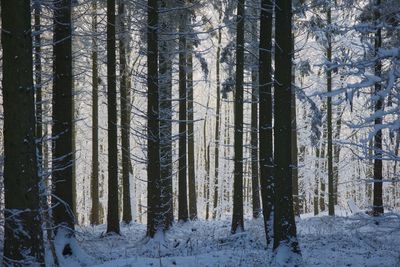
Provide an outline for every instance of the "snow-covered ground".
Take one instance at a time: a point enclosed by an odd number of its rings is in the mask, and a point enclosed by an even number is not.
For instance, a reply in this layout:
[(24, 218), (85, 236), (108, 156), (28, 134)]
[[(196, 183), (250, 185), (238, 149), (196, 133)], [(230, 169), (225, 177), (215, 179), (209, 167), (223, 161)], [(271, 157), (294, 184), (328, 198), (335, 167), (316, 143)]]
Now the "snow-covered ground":
[[(149, 242), (145, 237), (146, 225), (134, 224), (122, 226), (122, 236), (102, 236), (106, 226), (78, 228), (78, 245), (89, 255), (84, 259), (79, 259), (80, 263), (85, 262), (87, 266), (117, 267), (140, 266), (262, 266), (270, 266), (270, 250), (265, 250), (265, 238), (262, 219), (254, 220), (248, 219), (245, 223), (245, 232), (234, 235), (230, 234), (230, 220), (212, 221), (198, 221), (175, 225), (166, 235), (164, 239), (159, 237)], [(315, 217), (307, 215), (298, 220), (297, 228), (304, 266), (400, 266), (400, 214), (389, 213), (379, 219), (360, 213), (352, 216), (335, 217), (323, 216)], [(66, 265), (79, 266), (75, 259), (71, 258), (65, 261)]]

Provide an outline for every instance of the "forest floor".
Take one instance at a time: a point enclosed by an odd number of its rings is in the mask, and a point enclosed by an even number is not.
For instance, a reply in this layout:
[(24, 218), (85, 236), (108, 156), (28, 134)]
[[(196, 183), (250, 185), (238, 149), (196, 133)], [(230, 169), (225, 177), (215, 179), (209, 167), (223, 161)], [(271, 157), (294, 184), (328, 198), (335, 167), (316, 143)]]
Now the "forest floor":
[[(101, 236), (106, 229), (104, 225), (93, 227), (78, 228), (78, 244), (82, 251), (77, 258), (71, 257), (61, 262), (66, 266), (126, 267), (131, 266), (183, 266), (187, 267), (208, 266), (271, 266), (270, 262), (271, 252), (265, 249), (265, 238), (262, 219), (252, 220), (245, 220), (245, 231), (235, 235), (230, 235), (230, 220), (208, 221), (200, 220), (183, 224), (175, 224), (164, 238), (157, 238), (149, 242), (145, 237), (146, 225), (134, 223), (122, 226), (122, 236)], [(400, 215), (395, 213), (388, 213), (378, 219), (361, 213), (350, 216), (341, 216), (331, 217), (322, 215), (316, 217), (309, 215), (302, 216), (297, 223), (298, 234), (304, 266), (400, 266)]]

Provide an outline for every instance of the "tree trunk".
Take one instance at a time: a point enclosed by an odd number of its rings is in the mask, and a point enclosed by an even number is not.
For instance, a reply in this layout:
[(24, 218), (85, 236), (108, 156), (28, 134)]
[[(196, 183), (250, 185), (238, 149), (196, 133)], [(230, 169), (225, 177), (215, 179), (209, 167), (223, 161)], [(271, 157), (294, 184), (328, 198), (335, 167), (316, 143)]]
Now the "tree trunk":
[(209, 153), (210, 148), (209, 143), (207, 147), (207, 126), (208, 110), (210, 98), (208, 97), (205, 117), (203, 123), (203, 140), (204, 160), (205, 181), (204, 196), (205, 194), (205, 202), (206, 208), (205, 213), (205, 219), (208, 220), (209, 218), (210, 196), (210, 175), (209, 177), (210, 171), (210, 157)]
[(315, 166), (315, 174), (314, 172), (315, 177), (314, 182), (315, 180), (314, 189), (314, 196), (313, 200), (314, 212), (315, 217), (319, 212), (319, 183), (320, 177), (319, 173), (320, 159), (320, 150), (318, 146), (315, 149), (316, 153)]
[[(53, 168), (52, 174), (53, 180), (52, 184), (54, 189), (52, 201), (53, 211), (53, 219), (55, 224), (57, 235), (59, 229), (66, 229), (68, 237), (73, 235), (75, 221), (73, 202), (74, 189), (73, 182), (73, 160), (74, 156), (73, 145), (73, 93), (72, 70), (72, 44), (71, 35), (72, 33), (71, 20), (72, 5), (70, 0), (55, 1), (54, 20), (54, 32), (53, 51), (54, 55), (53, 68), (54, 72), (53, 89), (53, 126), (52, 130), (53, 148), (53, 160), (52, 164)], [(69, 253), (67, 249), (64, 253)]]
[[(320, 191), (319, 200), (320, 212), (325, 211), (325, 200), (326, 188), (325, 179), (326, 177), (324, 176), (325, 172), (326, 169), (324, 168), (326, 167), (325, 160), (325, 144), (326, 143), (322, 142), (320, 151), (320, 155), (319, 162), (320, 160), (319, 167), (319, 171), (323, 170), (322, 171), (322, 175), (320, 175)], [(324, 128), (323, 131), (324, 132), (323, 136), (325, 139), (326, 133), (326, 123), (323, 128)]]
[[(373, 209), (373, 213), (376, 217), (384, 213), (383, 205), (382, 188), (382, 130), (379, 128), (382, 123), (382, 117), (376, 117), (374, 122), (375, 126), (374, 128), (379, 130), (375, 133), (374, 140), (374, 186)], [(379, 9), (381, 4), (381, 0), (376, 0), (376, 4), (374, 12), (375, 22), (375, 26), (378, 27), (375, 34), (375, 41), (374, 45), (375, 51), (375, 55), (377, 55), (382, 43), (381, 29), (378, 21), (380, 17)], [(377, 99), (375, 103), (375, 111), (376, 113), (380, 112), (383, 108), (383, 99), (380, 95), (381, 87), (381, 82), (377, 82), (375, 85), (374, 95)], [(382, 64), (380, 60), (377, 60), (375, 64), (375, 76), (381, 77)]]
[[(167, 229), (172, 225), (173, 219), (173, 203), (172, 170), (173, 166), (172, 157), (172, 104), (171, 100), (172, 96), (172, 64), (171, 51), (174, 47), (174, 42), (169, 35), (175, 30), (171, 25), (171, 13), (166, 12), (161, 14), (161, 29), (160, 42), (159, 65), (160, 106), (160, 148), (161, 192), (162, 190), (161, 199), (161, 205), (165, 229)], [(161, 8), (166, 9), (171, 8), (166, 0), (162, 0), (161, 3)], [(165, 32), (165, 36), (161, 34)]]
[(186, 49), (186, 39), (185, 32), (186, 30), (187, 16), (184, 3), (184, 0), (180, 0), (181, 7), (183, 8), (180, 19), (179, 32), (179, 154), (178, 167), (179, 171), (178, 174), (179, 184), (178, 188), (179, 192), (178, 209), (178, 220), (184, 222), (188, 220), (187, 181), (187, 133), (186, 129), (187, 121), (187, 109), (186, 96), (187, 98), (186, 77), (187, 58)]
[(235, 152), (234, 161), (234, 182), (233, 205), (233, 212), (231, 229), (231, 233), (234, 234), (239, 231), (240, 232), (244, 230), (243, 207), (243, 87), (244, 65), (244, 16), (245, 8), (244, 10), (245, 0), (239, 0), (237, 6), (237, 17), (236, 24), (237, 22), (236, 43), (236, 84), (234, 108), (235, 123), (234, 124), (235, 131), (234, 140), (234, 148)]
[(34, 8), (34, 29), (35, 33), (34, 42), (34, 50), (35, 60), (34, 64), (35, 74), (35, 104), (36, 108), (35, 112), (36, 116), (36, 132), (38, 157), (40, 179), (42, 180), (44, 179), (43, 164), (43, 124), (42, 117), (43, 119), (42, 98), (42, 79), (41, 46), (41, 8), (40, 1), (36, 1)]
[(187, 126), (188, 134), (188, 172), (189, 204), (189, 214), (191, 220), (197, 220), (197, 207), (196, 184), (195, 170), (194, 147), (194, 106), (193, 93), (194, 89), (193, 84), (193, 57), (192, 52), (193, 48), (192, 41), (188, 39), (187, 44), (187, 49), (188, 53), (187, 58), (187, 99), (188, 105), (187, 116), (188, 122)]
[[(333, 162), (333, 156), (332, 133), (332, 97), (328, 96), (327, 99), (327, 146), (328, 146), (327, 150), (328, 172), (328, 212), (330, 216), (335, 216), (334, 201), (334, 185)], [(328, 36), (327, 61), (330, 62), (332, 61), (332, 41), (331, 34), (332, 33), (328, 32)], [(328, 68), (327, 71), (327, 90), (328, 94), (332, 91), (332, 70)], [(332, 18), (331, 17), (331, 8), (329, 5), (327, 12), (327, 26), (330, 27)]]
[[(72, 159), (72, 193), (72, 211), (75, 217), (75, 223), (79, 225), (79, 216), (77, 208), (77, 190), (76, 185), (77, 187), (76, 172), (76, 155), (75, 157), (76, 149), (76, 136), (77, 130), (75, 122), (79, 116), (79, 109), (76, 109), (75, 102), (75, 87), (74, 83), (75, 81), (73, 78), (72, 83), (72, 127), (71, 125), (72, 131), (72, 152), (73, 150)], [(72, 77), (74, 77), (74, 62), (72, 59)], [(84, 180), (81, 184), (85, 184)], [(72, 28), (73, 26), (71, 22)], [(71, 38), (73, 39), (73, 35)], [(73, 43), (72, 46), (73, 48)]]
[(314, 215), (318, 215), (319, 211), (319, 207), (318, 203), (319, 197), (319, 183), (320, 177), (319, 173), (320, 159), (320, 153), (321, 153), (319, 148), (318, 145), (315, 149), (315, 174), (314, 172), (315, 177), (314, 182), (315, 180), (314, 189)]
[(92, 62), (92, 162), (91, 197), (92, 202), (91, 217), (90, 221), (92, 225), (96, 225), (100, 224), (99, 215), (99, 154), (98, 131), (98, 87), (99, 83), (98, 70), (98, 57), (97, 32), (97, 1), (93, 1), (92, 6)]
[(272, 80), (272, 58), (271, 54), (272, 46), (272, 32), (273, 4), (272, 0), (262, 0), (261, 4), (260, 27), (259, 69), (259, 151), (260, 179), (263, 215), (264, 220), (267, 243), (271, 242), (272, 220), (271, 214), (273, 209), (274, 196), (273, 173), (273, 149), (272, 126), (272, 92), (271, 88)]
[(205, 163), (206, 177), (205, 182), (206, 186), (205, 190), (206, 206), (206, 215), (205, 219), (208, 220), (210, 216), (209, 207), (210, 209), (210, 145), (209, 143), (206, 147), (205, 154)]
[[(340, 153), (341, 148), (339, 144), (334, 145), (334, 164), (333, 168), (334, 180), (334, 202), (336, 206), (338, 203), (338, 189), (339, 173)], [(336, 128), (335, 137), (334, 135), (335, 140), (339, 140), (340, 138), (342, 121), (342, 117), (344, 109), (342, 110), (340, 106), (341, 105), (337, 106), (336, 119)]]
[(147, 84), (148, 88), (147, 113), (148, 118), (147, 135), (147, 154), (148, 159), (147, 168), (148, 190), (147, 235), (152, 238), (159, 229), (162, 229), (163, 222), (161, 216), (160, 197), (161, 193), (160, 186), (160, 140), (159, 136), (160, 132), (159, 117), (159, 93), (158, 60), (158, 32), (157, 30), (159, 25), (158, 10), (158, 0), (148, 0), (148, 4), (147, 47), (148, 45), (147, 54)]
[[(252, 93), (251, 114), (251, 164), (252, 204), (253, 218), (257, 218), (261, 215), (260, 198), (259, 173), (259, 153), (258, 149), (259, 145), (258, 128), (258, 93), (259, 89), (258, 72), (258, 64), (257, 51), (253, 51), (254, 55), (252, 59), (253, 63), (252, 62), (253, 66), (251, 70), (252, 86)], [(252, 23), (251, 26), (252, 41), (254, 46), (258, 43), (258, 23)], [(258, 13), (258, 8), (254, 7), (252, 10), (253, 16), (257, 17)]]
[(130, 104), (130, 88), (127, 87), (128, 71), (126, 62), (127, 36), (126, 27), (125, 0), (119, 0), (118, 10), (119, 22), (119, 40), (120, 74), (120, 83), (121, 97), (120, 101), (121, 109), (121, 128), (122, 162), (123, 205), (123, 213), (122, 220), (128, 225), (132, 220), (132, 218), (130, 188), (130, 164), (131, 166), (130, 157), (130, 111), (131, 113)]
[(117, 111), (116, 88), (116, 36), (115, 28), (116, 24), (115, 13), (115, 0), (107, 0), (107, 92), (108, 132), (108, 201), (107, 224), (107, 233), (113, 233), (120, 234), (118, 204), (118, 149), (117, 138), (118, 140), (117, 131)]
[[(294, 210), (295, 216), (300, 216), (300, 203), (299, 190), (298, 167), (298, 153), (297, 130), (297, 122), (296, 99), (296, 85), (295, 66), (293, 63), (292, 70), (292, 76), (291, 109), (292, 116), (291, 120), (292, 126), (291, 136), (292, 146), (291, 153), (292, 167), (293, 165), (292, 174), (292, 178), (293, 200)], [(292, 57), (294, 62), (295, 56), (295, 38), (293, 33), (292, 38), (292, 49), (293, 53)]]
[[(251, 173), (250, 175), (251, 167), (251, 137), (251, 129), (250, 131), (246, 131), (244, 134), (244, 155), (246, 155), (244, 158), (244, 164), (243, 169), (244, 167), (243, 174), (243, 183), (244, 189), (243, 187), (244, 197), (244, 208), (249, 206), (250, 198), (249, 200), (250, 192), (250, 185)], [(251, 112), (251, 107), (249, 112), (247, 106), (245, 110), (244, 108), (244, 113), (248, 114), (249, 113)], [(246, 157), (250, 157), (250, 161), (246, 160)], [(244, 213), (246, 213), (246, 210), (244, 210)]]
[(5, 219), (4, 232), (4, 249), (3, 266), (26, 266), (35, 265), (44, 266), (44, 250), (39, 207), (39, 189), (38, 162), (35, 141), (35, 104), (34, 99), (32, 47), (30, 1), (1, 1), (3, 64), (3, 78), (2, 82), (4, 117), (4, 170), (5, 204), (4, 215)]
[(375, 140), (371, 139), (368, 142), (368, 167), (366, 173), (367, 177), (372, 180), (370, 182), (366, 184), (366, 188), (368, 200), (368, 203), (373, 203), (373, 187), (374, 183), (373, 176), (373, 172), (374, 166), (373, 161), (374, 141)]
[[(292, 159), (286, 155), (291, 155), (292, 144), (291, 135), (292, 125), (291, 121), (292, 117), (291, 111), (292, 79), (292, 33), (292, 0), (281, 0), (275, 10), (275, 16), (276, 20), (275, 31), (276, 44), (275, 53), (275, 79), (274, 86), (275, 90), (274, 99), (275, 106), (274, 119), (274, 147), (279, 149), (274, 149), (274, 160), (275, 166), (274, 170), (275, 180), (275, 199), (274, 220), (274, 252), (285, 247), (291, 250), (293, 254), (301, 254), (296, 235), (296, 227), (293, 210), (292, 183)], [(286, 255), (288, 261), (293, 255)]]
[[(215, 168), (214, 173), (214, 192), (213, 215), (213, 219), (216, 219), (217, 215), (218, 202), (219, 188), (219, 155), (220, 133), (220, 120), (221, 98), (221, 92), (220, 69), (220, 58), (221, 52), (222, 34), (222, 30), (220, 27), (218, 30), (217, 52), (216, 57), (216, 110), (215, 133), (215, 145), (214, 164)], [(222, 17), (221, 12), (219, 16), (219, 20), (221, 23)]]
[[(41, 60), (42, 56), (41, 45), (41, 1), (36, 1), (34, 4), (34, 22), (35, 24), (34, 29), (35, 33), (34, 37), (35, 51), (35, 84), (36, 128), (36, 132), (37, 152), (39, 176), (40, 181), (39, 188), (40, 207), (41, 209), (42, 223), (44, 223), (46, 229), (47, 239), (53, 258), (53, 262), (55, 266), (58, 266), (58, 261), (56, 255), (53, 239), (54, 239), (53, 231), (51, 221), (51, 211), (49, 207), (48, 199), (50, 195), (49, 188), (49, 180), (50, 176), (48, 170), (48, 145), (43, 132), (43, 127), (47, 133), (47, 125), (43, 125), (43, 111), (42, 88), (42, 64)], [(46, 111), (46, 105), (44, 109)]]
[[(224, 133), (225, 131), (224, 146), (224, 158), (226, 159), (230, 159), (231, 157), (231, 130), (230, 132), (231, 126), (231, 107), (229, 98), (228, 94), (224, 107), (225, 105), (225, 126)], [(231, 186), (231, 177), (230, 170), (231, 170), (230, 166), (231, 161), (229, 160), (225, 160), (224, 163), (225, 163), (224, 170), (228, 177), (225, 178), (224, 187), (224, 192), (225, 200), (227, 204), (225, 205), (224, 206), (226, 210), (227, 213), (230, 213), (230, 208)], [(219, 204), (223, 206), (224, 203)]]
[[(319, 161), (319, 167), (317, 170), (320, 175), (319, 174), (320, 181), (319, 202), (320, 212), (325, 211), (325, 207), (326, 183), (325, 184), (326, 178), (325, 174), (326, 168), (326, 142), (322, 141), (327, 139), (327, 121), (323, 124), (322, 137), (320, 146)], [(322, 103), (322, 110), (325, 111), (326, 109), (326, 104)]]

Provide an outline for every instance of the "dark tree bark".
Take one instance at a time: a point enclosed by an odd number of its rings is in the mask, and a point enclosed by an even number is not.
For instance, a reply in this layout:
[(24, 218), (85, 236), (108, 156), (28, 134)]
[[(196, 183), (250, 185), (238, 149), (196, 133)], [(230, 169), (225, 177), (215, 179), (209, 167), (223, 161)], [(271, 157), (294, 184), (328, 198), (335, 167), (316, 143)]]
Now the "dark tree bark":
[(43, 135), (43, 124), (42, 117), (43, 119), (42, 98), (42, 79), (41, 46), (41, 6), (40, 1), (36, 1), (34, 7), (34, 29), (35, 33), (34, 40), (34, 51), (35, 59), (34, 63), (35, 75), (35, 88), (36, 126), (36, 130), (37, 146), (38, 152), (39, 172), (42, 180), (44, 178), (43, 173), (44, 173), (43, 166), (43, 143), (42, 139)]
[(189, 216), (191, 220), (197, 220), (197, 203), (196, 188), (195, 165), (195, 160), (194, 156), (195, 152), (194, 143), (194, 110), (193, 89), (194, 91), (193, 82), (193, 46), (191, 40), (187, 40), (187, 49), (188, 53), (187, 58), (187, 102), (188, 106), (187, 115), (188, 122), (187, 126), (188, 146), (188, 177), (189, 199)]
[[(173, 224), (173, 190), (172, 171), (173, 167), (172, 156), (172, 104), (171, 100), (172, 96), (172, 62), (171, 49), (174, 49), (174, 40), (171, 40), (170, 34), (174, 31), (174, 27), (171, 26), (172, 18), (170, 11), (169, 12), (161, 13), (161, 25), (160, 40), (159, 67), (160, 107), (160, 146), (161, 194), (161, 205), (165, 229), (167, 229)], [(169, 5), (167, 0), (161, 0), (161, 7), (166, 10), (173, 7)]]
[[(221, 98), (221, 92), (220, 69), (220, 60), (221, 52), (222, 34), (222, 30), (220, 27), (218, 30), (217, 52), (216, 57), (216, 92), (217, 96), (216, 101), (216, 111), (215, 134), (215, 147), (214, 164), (215, 168), (214, 173), (214, 191), (213, 214), (213, 219), (216, 219), (217, 215), (218, 202), (219, 190), (219, 155), (220, 133), (220, 120)], [(222, 22), (222, 11), (220, 11), (219, 16), (219, 21)]]
[[(328, 96), (327, 99), (327, 150), (328, 172), (328, 212), (331, 217), (335, 214), (334, 203), (334, 185), (333, 162), (333, 155), (332, 132), (332, 97)], [(328, 36), (327, 59), (328, 63), (332, 61), (332, 44), (331, 33), (328, 32)], [(332, 91), (332, 70), (328, 68), (327, 73), (327, 90), (328, 94)], [(331, 16), (331, 8), (329, 4), (327, 12), (327, 24), (330, 28), (332, 19)]]
[[(323, 174), (319, 177), (320, 179), (319, 204), (320, 212), (325, 211), (325, 202), (326, 186), (325, 182), (326, 178)], [(323, 142), (320, 146), (319, 168), (317, 171), (324, 174), (326, 170), (326, 144), (327, 143)], [(323, 140), (326, 138), (327, 134), (327, 126), (326, 122), (323, 126), (323, 136), (322, 134)]]
[[(373, 180), (373, 172), (374, 166), (373, 161), (374, 141), (375, 140), (371, 139), (368, 142), (368, 164), (369, 168), (367, 168), (366, 173), (367, 177), (371, 177)], [(373, 206), (373, 187), (374, 183), (373, 182), (371, 183), (367, 183), (366, 188), (367, 193), (367, 198), (370, 204), (371, 202)]]
[(260, 197), (259, 174), (259, 160), (258, 154), (259, 156), (258, 145), (258, 121), (257, 123), (258, 115), (258, 97), (253, 95), (258, 93), (253, 91), (252, 104), (252, 117), (251, 121), (252, 127), (251, 140), (252, 170), (252, 200), (253, 218), (258, 218), (261, 213)]
[(130, 153), (130, 111), (131, 113), (130, 104), (130, 88), (128, 88), (128, 72), (126, 60), (126, 51), (127, 47), (126, 34), (126, 27), (125, 0), (119, 0), (118, 6), (119, 26), (119, 45), (120, 67), (120, 83), (121, 97), (120, 101), (121, 111), (121, 128), (122, 162), (123, 205), (123, 213), (122, 220), (128, 225), (132, 220), (130, 186), (130, 172), (131, 168)]
[(318, 146), (315, 149), (316, 158), (315, 163), (315, 177), (314, 182), (315, 180), (314, 189), (313, 203), (314, 209), (314, 215), (318, 215), (319, 211), (319, 177), (318, 172), (320, 164), (320, 150)]
[(158, 58), (158, 28), (159, 24), (158, 9), (158, 0), (148, 0), (148, 7), (147, 12), (148, 16), (147, 35), (147, 84), (148, 88), (147, 113), (148, 120), (147, 131), (147, 155), (148, 159), (147, 168), (148, 190), (147, 233), (149, 237), (153, 238), (157, 231), (161, 228), (163, 223), (160, 212), (160, 199), (161, 193), (160, 186), (160, 140), (159, 136), (160, 132), (159, 117), (159, 93)]
[(235, 152), (234, 161), (233, 210), (232, 222), (231, 229), (231, 233), (234, 234), (238, 231), (240, 232), (244, 230), (243, 207), (243, 87), (244, 65), (244, 10), (245, 0), (239, 0), (237, 6), (237, 17), (236, 24), (237, 22), (236, 45), (236, 84), (234, 108), (234, 113), (235, 121), (234, 126), (235, 130), (234, 141), (234, 148)]
[[(186, 78), (187, 57), (186, 50), (186, 38), (185, 33), (187, 21), (187, 17), (186, 10), (183, 9), (180, 17), (179, 34), (179, 140), (178, 181), (178, 221), (188, 221), (187, 178), (187, 133), (186, 129), (187, 119), (187, 112), (186, 93), (187, 95)], [(181, 7), (185, 7), (184, 0), (180, 0)]]
[(4, 232), (4, 249), (3, 266), (28, 266), (35, 265), (44, 266), (44, 257), (43, 236), (41, 226), (41, 220), (39, 208), (39, 192), (38, 159), (36, 153), (35, 136), (35, 109), (33, 79), (33, 70), (31, 24), (30, 1), (1, 1), (1, 6), (3, 62), (3, 75), (2, 80), (4, 119), (4, 170), (5, 204), (4, 215), (5, 219)]
[(100, 224), (99, 215), (99, 160), (98, 162), (99, 155), (98, 132), (98, 79), (99, 81), (98, 72), (98, 59), (97, 30), (98, 25), (97, 16), (97, 1), (93, 1), (92, 6), (92, 49), (92, 165), (91, 188), (91, 199), (92, 201), (91, 218), (90, 220), (92, 225), (96, 225)]
[(120, 234), (118, 204), (118, 167), (117, 122), (116, 78), (116, 33), (115, 29), (116, 25), (115, 10), (115, 0), (107, 0), (107, 102), (108, 124), (108, 201), (107, 224), (107, 233), (113, 233)]
[(282, 246), (286, 246), (295, 254), (300, 254), (296, 233), (296, 227), (293, 209), (292, 184), (292, 162), (291, 158), (286, 156), (291, 154), (292, 143), (291, 136), (292, 125), (291, 120), (292, 116), (291, 112), (292, 78), (292, 5), (292, 0), (281, 0), (275, 8), (275, 16), (276, 20), (275, 31), (276, 44), (275, 49), (275, 79), (274, 86), (275, 90), (274, 99), (275, 106), (274, 119), (274, 148), (274, 160), (275, 166), (274, 170), (275, 182), (275, 199), (274, 220), (274, 242), (273, 247), (275, 251)]
[[(224, 158), (226, 159), (231, 157), (231, 133), (230, 129), (231, 121), (231, 108), (229, 96), (228, 94), (226, 100), (224, 107), (225, 107), (225, 113), (224, 146)], [(224, 183), (225, 185), (223, 189), (223, 194), (226, 202), (228, 203), (230, 202), (231, 192), (230, 184), (227, 179), (231, 179), (231, 178), (230, 174), (226, 179)], [(231, 161), (224, 161), (224, 167), (225, 171), (230, 169)], [(228, 205), (226, 208), (225, 206), (226, 212), (230, 213), (230, 206)]]
[[(258, 79), (259, 72), (258, 59), (256, 50), (254, 51), (255, 55), (252, 57), (253, 65), (251, 70), (252, 86), (252, 92), (251, 115), (251, 166), (252, 188), (252, 200), (253, 218), (257, 218), (261, 215), (260, 198), (259, 173), (259, 153), (258, 120), (259, 78)], [(251, 23), (251, 34), (252, 38), (253, 46), (258, 43), (258, 23)], [(254, 7), (252, 10), (253, 16), (258, 16), (258, 8)]]
[(270, 243), (272, 230), (272, 220), (271, 215), (273, 208), (274, 197), (273, 180), (273, 149), (272, 126), (272, 92), (271, 88), (272, 82), (272, 55), (271, 57), (272, 43), (273, 5), (272, 0), (262, 0), (261, 4), (260, 25), (259, 69), (259, 152), (260, 178), (262, 205), (267, 243)]
[(205, 211), (205, 219), (208, 220), (209, 218), (210, 198), (210, 144), (207, 145), (207, 126), (208, 110), (210, 97), (209, 99), (208, 97), (206, 109), (206, 113), (203, 124), (203, 140), (204, 160), (205, 181), (204, 189), (205, 203), (206, 206)]
[(53, 108), (53, 126), (52, 130), (53, 148), (53, 168), (52, 172), (54, 193), (52, 194), (57, 196), (52, 198), (53, 214), (52, 212), (57, 234), (61, 227), (67, 231), (66, 235), (73, 236), (75, 217), (73, 213), (74, 208), (73, 201), (74, 189), (73, 182), (73, 161), (74, 157), (73, 144), (73, 99), (72, 62), (72, 28), (71, 17), (72, 7), (71, 0), (55, 1), (54, 20), (53, 52), (54, 56), (53, 67), (54, 74), (53, 87), (53, 98), (52, 102)]
[[(374, 122), (375, 126), (375, 129), (380, 129), (375, 133), (374, 140), (374, 173), (373, 206), (373, 215), (378, 216), (384, 213), (383, 205), (382, 190), (382, 181), (383, 177), (382, 172), (382, 130), (379, 128), (382, 123), (382, 117), (377, 117)], [(375, 41), (374, 46), (376, 55), (382, 45), (382, 36), (381, 29), (379, 25), (380, 13), (379, 9), (381, 4), (381, 0), (376, 0), (374, 10), (375, 26), (377, 27), (375, 35)], [(375, 103), (375, 112), (380, 112), (383, 107), (383, 98), (379, 95), (382, 87), (380, 82), (375, 83), (375, 88), (374, 95), (377, 99)], [(380, 60), (377, 60), (375, 64), (375, 76), (381, 77), (382, 68), (382, 64)]]
[[(334, 164), (333, 168), (334, 180), (334, 202), (336, 206), (338, 203), (338, 192), (339, 172), (340, 156), (340, 152), (341, 148), (339, 144), (334, 145)], [(337, 106), (336, 119), (336, 128), (335, 137), (334, 135), (335, 140), (340, 140), (342, 121), (342, 117), (344, 110), (343, 108), (342, 110), (341, 105)]]

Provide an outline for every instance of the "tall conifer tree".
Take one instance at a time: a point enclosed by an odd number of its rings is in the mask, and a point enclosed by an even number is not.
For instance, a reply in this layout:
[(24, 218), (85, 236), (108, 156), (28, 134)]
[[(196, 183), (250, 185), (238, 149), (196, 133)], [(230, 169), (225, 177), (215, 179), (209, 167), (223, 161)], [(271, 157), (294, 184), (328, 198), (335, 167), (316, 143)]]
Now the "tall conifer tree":
[(275, 66), (274, 99), (275, 108), (274, 112), (274, 158), (275, 195), (274, 218), (274, 241), (273, 246), (274, 250), (283, 249), (288, 248), (292, 253), (285, 256), (288, 265), (293, 264), (293, 259), (292, 255), (300, 254), (296, 233), (296, 227), (293, 207), (292, 184), (292, 160), (290, 156), (292, 147), (292, 111), (291, 107), (292, 97), (292, 30), (292, 0), (283, 0), (276, 3), (275, 12), (275, 17), (276, 21), (275, 26)]
[(120, 233), (119, 220), (118, 197), (118, 157), (117, 134), (117, 116), (116, 71), (116, 34), (115, 27), (116, 29), (115, 6), (115, 0), (107, 0), (107, 92), (108, 130), (108, 202), (107, 225), (107, 233)]
[(39, 205), (39, 192), (38, 161), (35, 142), (35, 112), (33, 78), (31, 23), (30, 1), (26, 0), (21, 1), (3, 0), (1, 4), (3, 63), (3, 76), (2, 82), (4, 117), (4, 174), (5, 200), (4, 249), (3, 266), (30, 266), (35, 265), (44, 266), (44, 252)]
[(56, 233), (60, 229), (67, 229), (68, 235), (72, 235), (74, 229), (75, 217), (73, 213), (74, 209), (73, 200), (73, 166), (74, 162), (73, 139), (73, 88), (72, 65), (72, 24), (71, 19), (72, 5), (71, 0), (54, 1), (54, 12), (53, 69), (54, 73), (53, 88), (53, 98), (52, 102), (53, 108), (53, 123), (52, 128), (53, 150), (52, 178), (54, 190), (52, 200), (53, 209), (52, 213), (54, 222), (56, 227)]
[(237, 17), (236, 21), (237, 25), (236, 40), (236, 87), (235, 91), (234, 114), (235, 121), (234, 126), (235, 131), (234, 136), (234, 149), (235, 153), (234, 160), (234, 171), (233, 206), (233, 213), (231, 231), (233, 233), (244, 230), (243, 207), (243, 88), (244, 66), (244, 10), (245, 0), (239, 0), (237, 6)]

